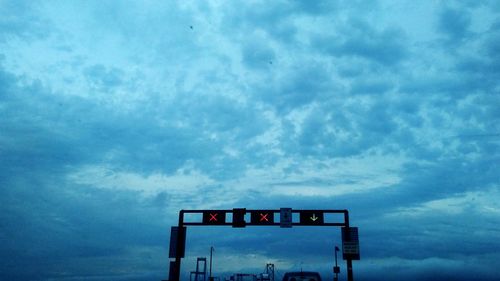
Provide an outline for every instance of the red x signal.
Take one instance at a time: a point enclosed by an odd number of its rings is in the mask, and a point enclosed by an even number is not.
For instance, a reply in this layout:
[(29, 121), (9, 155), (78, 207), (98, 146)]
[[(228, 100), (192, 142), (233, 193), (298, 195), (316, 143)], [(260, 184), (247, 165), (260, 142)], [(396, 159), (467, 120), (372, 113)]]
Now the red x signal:
[(268, 222), (269, 222), (269, 221), (268, 217), (269, 213), (262, 213), (258, 214), (260, 215), (260, 222), (265, 222), (263, 221)]
[(274, 212), (270, 210), (253, 210), (255, 211), (251, 211), (251, 224), (256, 225), (273, 225), (274, 223)]
[(206, 210), (208, 211), (203, 211), (203, 224), (216, 225), (224, 225), (226, 222), (226, 213), (225, 211), (213, 210)]
[(209, 222), (216, 222), (218, 221), (217, 218), (218, 213), (214, 213), (214, 214), (211, 213), (209, 214), (210, 216)]

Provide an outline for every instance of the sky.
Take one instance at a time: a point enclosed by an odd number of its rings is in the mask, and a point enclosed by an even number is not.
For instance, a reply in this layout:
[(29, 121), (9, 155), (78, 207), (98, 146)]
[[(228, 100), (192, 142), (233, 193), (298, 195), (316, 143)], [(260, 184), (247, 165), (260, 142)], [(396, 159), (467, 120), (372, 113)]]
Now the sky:
[[(355, 280), (500, 280), (500, 5), (499, 1), (256, 1), (0, 1), (0, 280), (167, 280), (170, 227), (176, 225), (180, 209), (280, 209), (349, 209), (351, 225), (359, 227), (361, 260), (353, 262)], [(331, 280), (335, 245), (341, 246), (340, 228), (295, 227), (291, 229), (272, 227), (235, 229), (228, 227), (189, 227), (186, 254), (182, 267), (184, 280), (194, 268), (196, 257), (208, 257), (210, 246), (214, 246), (214, 275), (222, 277), (232, 272), (261, 273), (267, 262), (275, 263), (279, 279), (286, 271), (308, 270), (321, 272), (324, 280)], [(340, 260), (340, 280), (346, 280), (345, 262)]]

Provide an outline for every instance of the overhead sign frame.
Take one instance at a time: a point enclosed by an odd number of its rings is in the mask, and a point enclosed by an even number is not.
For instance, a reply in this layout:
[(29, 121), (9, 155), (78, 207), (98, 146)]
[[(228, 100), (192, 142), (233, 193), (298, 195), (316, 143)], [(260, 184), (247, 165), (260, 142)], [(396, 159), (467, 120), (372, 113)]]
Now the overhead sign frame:
[[(325, 218), (325, 214), (334, 213), (342, 214), (347, 210), (299, 210), (288, 208), (284, 208), (272, 210), (260, 210), (254, 209), (234, 208), (236, 209), (212, 210), (181, 210), (182, 216), (183, 216), (182, 223), (183, 226), (212, 226), (214, 225), (240, 227), (253, 226), (279, 226), (283, 227), (308, 226), (335, 226), (342, 227), (346, 226), (346, 222), (328, 222)], [(201, 222), (197, 221), (184, 221), (184, 214), (195, 214), (197, 213), (201, 213), (203, 218)], [(266, 212), (268, 221), (267, 223), (259, 222), (257, 216), (260, 212)], [(250, 221), (244, 220), (244, 215), (250, 213)], [(293, 214), (297, 214), (300, 219), (296, 222), (293, 218)], [(232, 215), (233, 220), (229, 222), (226, 218), (227, 215)], [(279, 216), (279, 221), (275, 221), (275, 215)]]
[[(298, 226), (327, 226), (342, 227), (342, 229), (349, 229), (349, 215), (348, 210), (335, 210), (331, 209), (315, 210), (311, 209), (305, 210), (299, 210), (288, 208), (284, 208), (272, 210), (262, 210), (239, 208), (234, 209), (214, 210), (180, 210), (179, 215), (179, 224), (178, 229), (182, 229), (183, 239), (179, 239), (171, 240), (170, 248), (183, 249), (180, 251), (169, 251), (175, 254), (175, 261), (170, 262), (170, 270), (169, 281), (180, 281), (180, 276), (181, 260), (184, 255), (186, 230), (186, 226), (231, 226), (237, 228), (243, 228), (249, 226), (278, 226), (288, 228)], [(353, 281), (352, 264), (353, 259), (359, 259), (360, 256), (346, 255), (347, 267), (347, 276), (348, 281)], [(325, 214), (343, 214), (344, 222), (328, 222), (326, 218)], [(202, 221), (185, 221), (185, 214), (202, 214)], [(354, 251), (355, 249), (347, 244), (343, 245), (343, 249)], [(294, 221), (293, 214), (297, 214), (300, 219), (299, 221)], [(232, 220), (227, 222), (226, 215), (232, 214)], [(250, 213), (250, 221), (245, 221), (245, 215)], [(279, 221), (275, 221), (275, 215), (279, 217)], [(342, 231), (343, 239), (346, 234)], [(359, 255), (359, 243), (357, 249)], [(344, 241), (350, 243), (354, 241)]]

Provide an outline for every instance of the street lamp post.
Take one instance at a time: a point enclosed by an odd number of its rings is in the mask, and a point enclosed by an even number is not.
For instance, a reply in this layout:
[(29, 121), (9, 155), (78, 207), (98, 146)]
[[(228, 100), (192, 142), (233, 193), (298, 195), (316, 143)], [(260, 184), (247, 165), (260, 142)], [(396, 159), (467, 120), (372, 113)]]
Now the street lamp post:
[(335, 247), (335, 259), (334, 276), (334, 281), (338, 281), (338, 275), (340, 272), (340, 268), (338, 267), (337, 260), (337, 253), (340, 249), (336, 246)]

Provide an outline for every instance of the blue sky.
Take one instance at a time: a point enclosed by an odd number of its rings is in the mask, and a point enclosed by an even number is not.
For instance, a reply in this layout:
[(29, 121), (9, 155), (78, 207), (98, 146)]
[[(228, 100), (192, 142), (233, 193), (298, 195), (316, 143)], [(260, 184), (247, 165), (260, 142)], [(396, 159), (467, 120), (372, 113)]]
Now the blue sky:
[[(500, 256), (500, 3), (496, 1), (0, 1), (0, 280), (157, 280), (168, 277), (168, 237), (180, 209), (245, 208), (277, 209), (281, 207), (351, 210), (351, 224), (359, 226), (362, 259), (353, 263), (356, 280), (499, 280)], [(331, 278), (334, 245), (340, 245), (340, 229), (283, 228), (189, 228), (185, 272), (193, 270), (195, 257), (208, 255), (210, 245), (216, 247), (214, 272), (262, 272), (266, 262), (274, 262), (279, 273), (300, 269), (321, 271), (326, 279)], [(345, 279), (345, 267), (342, 262), (341, 280)]]

